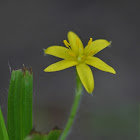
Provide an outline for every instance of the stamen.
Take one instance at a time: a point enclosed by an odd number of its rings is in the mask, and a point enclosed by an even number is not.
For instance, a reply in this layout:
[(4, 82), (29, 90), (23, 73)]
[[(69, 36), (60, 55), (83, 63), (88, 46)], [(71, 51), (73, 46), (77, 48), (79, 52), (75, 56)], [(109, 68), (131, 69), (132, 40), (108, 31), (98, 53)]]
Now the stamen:
[(88, 43), (88, 47), (92, 42), (92, 39), (91, 37)]
[(91, 40), (89, 40), (87, 45), (85, 49), (85, 53), (84, 51), (85, 55), (87, 55), (89, 54), (89, 49), (92, 42), (92, 38), (89, 39)]
[(68, 47), (70, 50), (70, 46), (69, 48), (70, 44), (66, 41), (68, 40), (64, 40), (63, 42), (67, 48)]

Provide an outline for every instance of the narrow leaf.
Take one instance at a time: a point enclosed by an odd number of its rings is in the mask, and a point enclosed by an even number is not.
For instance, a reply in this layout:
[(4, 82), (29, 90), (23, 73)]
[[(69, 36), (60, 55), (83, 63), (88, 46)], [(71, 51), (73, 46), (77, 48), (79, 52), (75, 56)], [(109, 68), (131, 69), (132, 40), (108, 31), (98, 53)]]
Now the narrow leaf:
[(9, 140), (6, 128), (5, 124), (1, 110), (0, 108), (0, 140)]
[(27, 70), (28, 69), (24, 67), (23, 70), (18, 70), (12, 71), (12, 73), (9, 90), (8, 99), (8, 110), (7, 123), (9, 139), (12, 140), (22, 140), (28, 135), (32, 128), (32, 102), (33, 84), (33, 76), (31, 71)]
[(62, 131), (60, 130), (53, 130), (51, 131), (50, 131), (48, 135), (48, 139), (46, 140), (58, 140), (59, 137)]

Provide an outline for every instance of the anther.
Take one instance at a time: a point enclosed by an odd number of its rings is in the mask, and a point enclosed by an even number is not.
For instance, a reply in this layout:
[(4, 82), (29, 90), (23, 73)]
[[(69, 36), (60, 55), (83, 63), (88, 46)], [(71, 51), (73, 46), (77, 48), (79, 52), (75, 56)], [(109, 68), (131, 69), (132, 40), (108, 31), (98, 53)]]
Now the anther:
[(68, 40), (63, 40), (63, 42), (67, 48), (68, 47), (70, 50), (70, 46), (69, 48), (70, 44), (66, 41)]
[(92, 39), (91, 37), (88, 43), (89, 46), (92, 42)]

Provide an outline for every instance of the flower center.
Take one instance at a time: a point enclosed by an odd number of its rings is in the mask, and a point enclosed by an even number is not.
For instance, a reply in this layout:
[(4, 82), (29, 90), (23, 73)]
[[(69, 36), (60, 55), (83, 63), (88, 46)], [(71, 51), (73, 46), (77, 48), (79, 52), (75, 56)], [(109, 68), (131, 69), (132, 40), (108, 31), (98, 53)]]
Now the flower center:
[(82, 59), (79, 55), (77, 58), (78, 63), (79, 61), (80, 63)]
[(83, 63), (86, 58), (86, 56), (82, 54), (78, 56), (77, 59), (78, 64), (79, 63)]
[(75, 54), (72, 49), (68, 41), (67, 40), (63, 40), (63, 42), (65, 45), (70, 51), (69, 50), (69, 55), (72, 56), (73, 59), (79, 63), (83, 63), (85, 60), (87, 56), (87, 53), (84, 52), (87, 52), (89, 49), (89, 47), (92, 42), (92, 38), (91, 37), (87, 45), (87, 49), (83, 51), (81, 47), (80, 49), (80, 43), (78, 37), (76, 40), (76, 47), (78, 47), (78, 54)]

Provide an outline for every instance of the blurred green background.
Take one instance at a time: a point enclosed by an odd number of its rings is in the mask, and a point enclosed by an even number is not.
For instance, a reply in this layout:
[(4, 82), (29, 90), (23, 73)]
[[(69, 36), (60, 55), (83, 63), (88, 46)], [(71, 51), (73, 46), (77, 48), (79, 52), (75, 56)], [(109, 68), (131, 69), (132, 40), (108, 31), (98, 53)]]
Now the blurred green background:
[(44, 0), (16, 1), (12, 0), (10, 1), (0, 1), (0, 60), (1, 64), (0, 75), (0, 103), (5, 119), (7, 114), (7, 103), (8, 89), (11, 75), (9, 65), (11, 69), (21, 69), (23, 64), (28, 65), (33, 67), (34, 79), (34, 123), (34, 128), (39, 131), (46, 132), (56, 126), (63, 129), (66, 123), (72, 103), (73, 103), (75, 83), (75, 68), (71, 68), (63, 71), (52, 73), (44, 73), (43, 71), (48, 65), (60, 60), (52, 56), (44, 56), (43, 49), (53, 45), (63, 45), (63, 40), (67, 38), (67, 32), (71, 30), (78, 34), (85, 46), (91, 36), (94, 39), (106, 39), (112, 42), (112, 46), (107, 48), (103, 51), (96, 55), (110, 65), (118, 72), (114, 75), (100, 71), (92, 67), (95, 81), (95, 89), (92, 96), (84, 91), (81, 101), (81, 105), (79, 109), (72, 129), (67, 140), (133, 140), (138, 140), (138, 105), (140, 101), (139, 88), (139, 73), (140, 67), (138, 63), (140, 56), (139, 29), (140, 21), (139, 17), (140, 11), (139, 6), (140, 2), (136, 0), (120, 0), (116, 1), (106, 0), (80, 0), (82, 1), (74, 0)]

